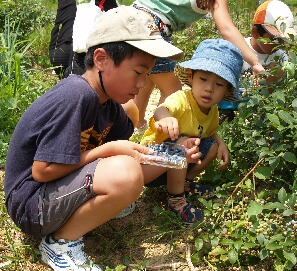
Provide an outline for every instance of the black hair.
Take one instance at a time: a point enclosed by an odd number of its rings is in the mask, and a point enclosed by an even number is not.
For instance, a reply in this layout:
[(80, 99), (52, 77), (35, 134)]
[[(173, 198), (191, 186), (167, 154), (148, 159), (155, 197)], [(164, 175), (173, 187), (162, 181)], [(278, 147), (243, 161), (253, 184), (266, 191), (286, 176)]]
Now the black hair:
[(99, 45), (95, 45), (95, 46), (89, 48), (85, 58), (85, 64), (86, 68), (91, 68), (94, 66), (94, 62), (93, 58), (95, 50), (99, 48), (103, 48), (109, 55), (114, 62), (114, 64), (116, 67), (120, 65), (124, 59), (129, 58), (130, 60), (134, 54), (138, 52), (142, 52), (143, 51), (125, 42), (110, 42), (112, 43), (107, 43)]
[(261, 38), (262, 37), (263, 37), (264, 34), (267, 33), (266, 29), (264, 28), (262, 24), (254, 24), (254, 25), (257, 29), (257, 31)]

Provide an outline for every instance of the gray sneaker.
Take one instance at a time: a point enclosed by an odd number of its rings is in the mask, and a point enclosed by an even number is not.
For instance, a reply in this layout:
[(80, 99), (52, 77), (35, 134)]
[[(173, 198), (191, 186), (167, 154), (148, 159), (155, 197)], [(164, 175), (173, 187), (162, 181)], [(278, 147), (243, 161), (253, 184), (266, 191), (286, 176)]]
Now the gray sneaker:
[(136, 207), (136, 203), (134, 202), (132, 202), (128, 207), (123, 210), (117, 215), (113, 218), (116, 219), (120, 219), (129, 215), (134, 212), (134, 211)]
[(58, 240), (52, 244), (50, 240), (50, 235), (42, 238), (39, 248), (42, 257), (42, 261), (47, 264), (55, 271), (102, 271), (102, 269), (100, 268), (91, 261), (83, 250), (84, 246), (83, 239), (81, 238), (74, 241), (70, 241), (62, 239)]

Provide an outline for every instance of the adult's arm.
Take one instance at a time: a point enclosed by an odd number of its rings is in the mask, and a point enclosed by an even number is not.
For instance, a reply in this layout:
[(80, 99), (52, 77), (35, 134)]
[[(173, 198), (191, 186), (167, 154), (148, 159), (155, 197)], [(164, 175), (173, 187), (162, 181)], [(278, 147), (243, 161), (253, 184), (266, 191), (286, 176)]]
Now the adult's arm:
[(215, 22), (217, 28), (221, 34), (223, 38), (233, 43), (242, 53), (244, 60), (249, 63), (252, 68), (254, 75), (264, 70), (264, 69), (258, 58), (248, 45), (244, 39), (244, 38), (240, 32), (235, 26), (230, 16), (228, 6), (228, 0), (216, 0), (212, 13), (213, 18)]

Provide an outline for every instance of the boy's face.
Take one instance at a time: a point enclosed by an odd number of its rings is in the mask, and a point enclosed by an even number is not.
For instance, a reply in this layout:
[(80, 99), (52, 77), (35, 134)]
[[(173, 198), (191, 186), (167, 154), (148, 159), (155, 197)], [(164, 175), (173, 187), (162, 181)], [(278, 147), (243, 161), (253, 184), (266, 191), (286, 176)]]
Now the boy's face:
[(198, 70), (192, 75), (192, 71), (189, 72), (189, 80), (192, 84), (192, 92), (195, 99), (200, 109), (203, 113), (208, 114), (210, 108), (222, 100), (225, 94), (227, 93), (229, 85), (226, 80), (211, 72)]
[[(276, 51), (277, 51), (279, 45), (283, 43), (283, 41), (281, 38), (277, 38), (267, 32), (265, 33), (264, 33), (262, 37), (257, 33), (255, 39), (256, 37), (256, 40), (257, 44), (261, 51), (260, 53), (265, 54), (271, 55), (272, 54)], [(261, 38), (263, 38), (267, 39), (267, 41), (261, 40)]]
[(107, 60), (104, 66), (104, 70), (102, 71), (102, 75), (104, 84), (108, 97), (118, 103), (123, 104), (134, 98), (139, 92), (141, 88), (145, 87), (146, 83), (146, 78), (149, 73), (152, 69), (154, 67), (156, 58), (153, 56), (143, 52), (139, 52), (134, 54), (132, 58), (128, 59), (129, 58), (124, 59), (122, 63), (119, 66), (115, 67), (113, 61), (110, 57), (107, 57)]

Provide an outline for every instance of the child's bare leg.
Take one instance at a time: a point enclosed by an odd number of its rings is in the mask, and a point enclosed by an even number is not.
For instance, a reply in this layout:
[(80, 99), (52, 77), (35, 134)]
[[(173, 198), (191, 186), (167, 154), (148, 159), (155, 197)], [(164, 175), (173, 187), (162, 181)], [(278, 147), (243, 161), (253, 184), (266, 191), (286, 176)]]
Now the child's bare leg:
[[(111, 219), (132, 202), (139, 196), (142, 190), (144, 182), (144, 178), (141, 166), (134, 158), (127, 156), (114, 156), (100, 160), (96, 168), (93, 179), (93, 190), (98, 195), (91, 199), (78, 208), (64, 225), (54, 233), (55, 239), (77, 240), (85, 234)], [(119, 174), (115, 174), (115, 168), (117, 173)]]
[(187, 169), (169, 169), (167, 172), (167, 185), (168, 193), (173, 194), (179, 194), (184, 193), (184, 189), (185, 179), (187, 171)]
[(150, 96), (155, 86), (154, 82), (148, 77), (147, 76), (146, 85), (146, 86), (140, 90), (138, 94), (134, 99), (134, 101), (139, 111), (139, 119), (138, 123), (136, 127), (139, 128), (145, 125), (145, 115)]
[(206, 156), (201, 162), (201, 164), (197, 164), (190, 169), (187, 173), (186, 178), (190, 180), (192, 180), (199, 174), (205, 170), (212, 162), (216, 157), (217, 155), (217, 151), (218, 147), (217, 143), (214, 143), (209, 150), (209, 151)]

